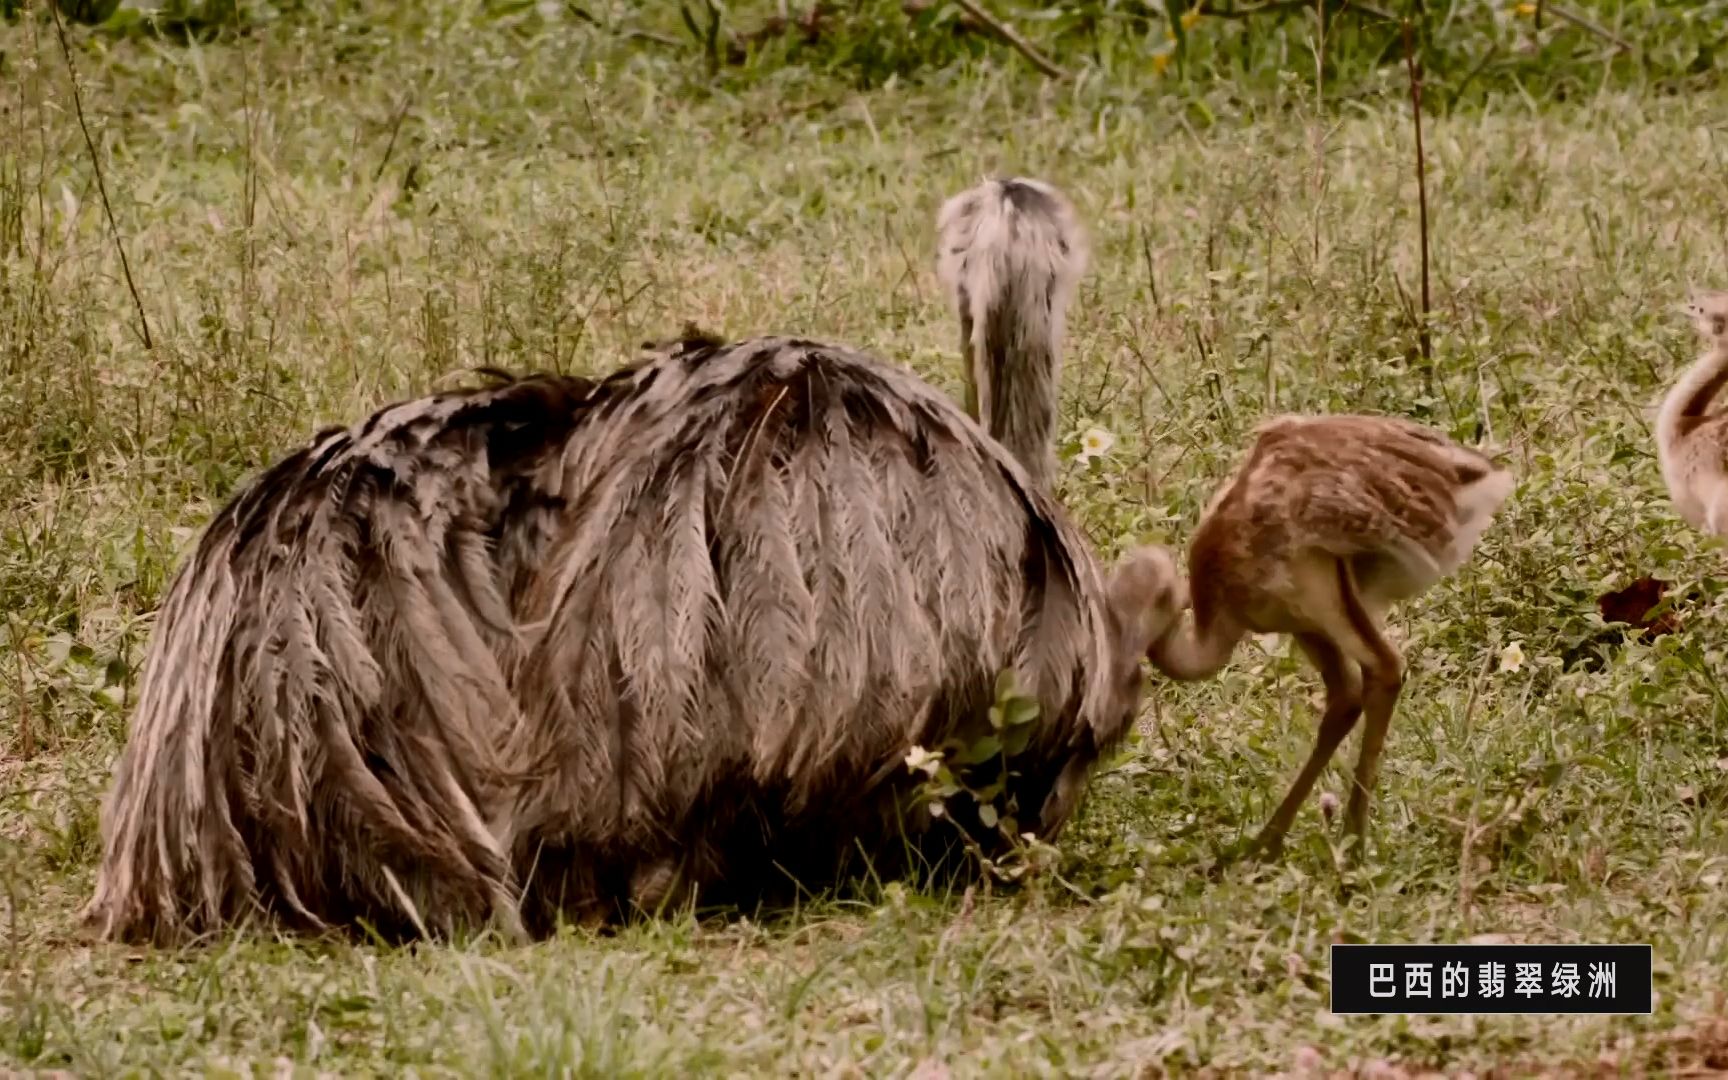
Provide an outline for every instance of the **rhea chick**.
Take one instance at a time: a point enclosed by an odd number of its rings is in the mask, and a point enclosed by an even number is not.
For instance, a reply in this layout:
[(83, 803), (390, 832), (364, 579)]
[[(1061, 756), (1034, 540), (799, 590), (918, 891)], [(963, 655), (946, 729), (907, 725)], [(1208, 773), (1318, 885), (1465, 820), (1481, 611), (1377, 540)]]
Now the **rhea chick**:
[(1187, 552), (1192, 618), (1171, 618), (1147, 656), (1165, 674), (1184, 681), (1209, 677), (1221, 669), (1248, 632), (1292, 634), (1324, 681), (1327, 700), (1314, 750), (1269, 821), (1243, 852), (1276, 857), (1296, 813), (1321, 772), (1360, 717), (1367, 717), (1345, 821), (1361, 848), (1380, 756), (1403, 681), (1403, 657), (1385, 635), (1383, 619), (1393, 602), (1417, 596), (1464, 564), (1515, 484), (1511, 473), (1423, 425), (1395, 418), (1338, 415), (1278, 417), (1262, 425), (1248, 455), (1208, 506)]
[(1716, 291), (1694, 295), (1684, 309), (1692, 319), (1705, 343), (1704, 352), (1665, 395), (1658, 416), (1656, 430), (1658, 459), (1670, 497), (1679, 515), (1690, 525), (1716, 536), (1728, 536), (1728, 411), (1709, 411), (1713, 400), (1728, 381), (1728, 292)]

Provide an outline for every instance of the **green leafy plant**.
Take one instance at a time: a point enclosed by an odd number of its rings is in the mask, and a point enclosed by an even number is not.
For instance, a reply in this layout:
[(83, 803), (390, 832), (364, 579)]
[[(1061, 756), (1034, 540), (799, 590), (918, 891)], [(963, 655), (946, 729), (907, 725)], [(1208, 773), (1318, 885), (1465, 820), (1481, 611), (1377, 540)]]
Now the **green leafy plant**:
[[(1039, 849), (1049, 849), (1019, 827), (1022, 809), (1010, 791), (1018, 774), (1013, 763), (1034, 738), (1041, 708), (1037, 699), (1022, 692), (1015, 671), (1005, 668), (996, 679), (993, 702), (987, 711), (989, 730), (968, 741), (950, 739), (934, 750), (915, 746), (906, 759), (907, 768), (925, 776), (917, 792), (930, 816), (949, 820), (957, 830), (964, 844), (988, 874), (1003, 882), (1020, 879), (1037, 864)], [(985, 836), (977, 836), (953, 811), (957, 796), (964, 796)]]

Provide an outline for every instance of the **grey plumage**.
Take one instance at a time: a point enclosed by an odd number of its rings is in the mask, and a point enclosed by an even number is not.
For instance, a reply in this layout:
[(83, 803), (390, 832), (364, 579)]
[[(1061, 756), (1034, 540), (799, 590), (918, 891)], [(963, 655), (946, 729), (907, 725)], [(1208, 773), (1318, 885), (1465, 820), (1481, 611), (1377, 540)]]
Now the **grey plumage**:
[(954, 295), (961, 328), (969, 411), (1024, 464), (1036, 484), (1047, 489), (1055, 474), (1054, 447), (1060, 375), (1060, 351), (1067, 310), (1088, 262), (1089, 246), (1084, 228), (1067, 197), (1050, 185), (1029, 178), (987, 182), (947, 200), (938, 214), (939, 276)]
[[(1045, 494), (1055, 403), (1031, 400), (1053, 391), (1064, 307), (1085, 260), (1070, 208), (1052, 189), (1009, 180), (976, 189), (972, 231), (957, 235), (943, 210), (944, 275), (983, 336), (976, 370), (995, 440), (953, 403), (905, 371), (849, 349), (782, 337), (727, 344), (696, 337), (597, 383), (543, 377), (390, 407), (356, 428), (326, 435), (265, 474), (220, 513), (175, 581), (161, 613), (137, 713), (104, 816), (104, 859), (88, 914), (107, 936), (172, 940), (263, 911), (309, 927), (354, 922), (438, 933), (484, 921), (541, 933), (559, 917), (593, 919), (690, 895), (745, 904), (836, 881), (858, 855), (891, 874), (922, 833), (903, 756), (983, 724), (997, 672), (1013, 666), (1043, 712), (1010, 790), (1029, 828), (1053, 836), (1076, 808), (1088, 767), (1125, 733), (1137, 701), (1146, 633), (1126, 612), (1141, 602), (1132, 558), (1108, 591), (1085, 541)], [(1018, 190), (1045, 193), (1022, 207)]]

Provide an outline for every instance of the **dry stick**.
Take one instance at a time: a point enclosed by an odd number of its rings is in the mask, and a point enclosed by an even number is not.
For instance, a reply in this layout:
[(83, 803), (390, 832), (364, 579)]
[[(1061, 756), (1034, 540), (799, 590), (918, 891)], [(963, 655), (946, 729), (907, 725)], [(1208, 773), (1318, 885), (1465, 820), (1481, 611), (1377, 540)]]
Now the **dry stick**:
[(1140, 238), (1143, 258), (1149, 290), (1156, 312), (1162, 317), (1164, 310), (1159, 291), (1155, 263), (1148, 232), (1140, 230)]
[(988, 13), (974, 0), (953, 0), (956, 6), (969, 16), (987, 27), (1022, 55), (1044, 74), (1053, 79), (1067, 80), (1070, 75), (1043, 55), (1014, 29)]
[(144, 347), (148, 350), (154, 348), (145, 310), (133, 278), (124, 246), (111, 208), (97, 151), (85, 119), (78, 82), (63, 23), (56, 3), (51, 2), (46, 5), (51, 12), (69, 75), (76, 116), (88, 150), (103, 208), (120, 260), (125, 281), (138, 314)]
[(1420, 350), (1425, 363), (1432, 363), (1432, 354), (1429, 322), (1431, 307), (1429, 225), (1425, 177), (1425, 165), (1421, 118), (1421, 80), (1420, 67), (1415, 55), (1412, 29), (1409, 20), (1405, 19), (1401, 23), (1409, 76), (1416, 155), (1416, 172), (1418, 188), (1421, 266), (1421, 306), (1418, 330)]
[(413, 91), (404, 94), (392, 118), (389, 139), (381, 159), (374, 173), (373, 182), (380, 180), (390, 161), (407, 113), (414, 99)]
[(16, 691), (18, 706), (18, 716), (17, 753), (20, 760), (29, 761), (35, 756), (35, 740), (22, 641), (16, 625), (8, 618), (8, 631), (16, 666)]
[(1325, 153), (1322, 120), (1324, 105), (1324, 64), (1326, 40), (1325, 0), (1315, 0), (1316, 32), (1315, 60), (1316, 70), (1316, 91), (1313, 136), (1315, 161), (1314, 182), (1314, 206), (1312, 248), (1312, 256), (1315, 272), (1319, 272), (1321, 237), (1322, 188), (1324, 183)]
[(684, 48), (684, 42), (669, 36), (645, 30), (635, 29), (623, 32), (626, 39), (642, 40), (672, 48)]
[(250, 344), (253, 324), (253, 303), (256, 280), (256, 223), (257, 177), (256, 147), (259, 103), (255, 102), (251, 77), (254, 57), (243, 55), (242, 83), (247, 141), (245, 151), (243, 189), (244, 258), (241, 282), (242, 326)]
[(1547, 3), (1547, 9), (1560, 19), (1593, 34), (1614, 45), (1622, 52), (1632, 51), (1634, 47), (1631, 43), (1598, 24), (1571, 10), (1555, 3)]

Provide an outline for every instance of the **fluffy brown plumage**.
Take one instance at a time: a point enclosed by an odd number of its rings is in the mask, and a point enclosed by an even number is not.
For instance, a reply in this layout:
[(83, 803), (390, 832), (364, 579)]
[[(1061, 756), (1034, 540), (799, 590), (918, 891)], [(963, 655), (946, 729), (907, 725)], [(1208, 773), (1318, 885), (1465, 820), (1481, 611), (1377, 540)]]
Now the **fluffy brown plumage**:
[(1708, 292), (1695, 295), (1685, 308), (1706, 345), (1701, 356), (1664, 396), (1656, 424), (1657, 453), (1664, 480), (1677, 512), (1689, 524), (1715, 536), (1728, 536), (1728, 412), (1711, 412), (1711, 406), (1728, 380), (1728, 292)]
[[(1156, 604), (1166, 583), (1132, 554), (1107, 587), (1087, 545), (1005, 441), (1045, 464), (1055, 409), (1015, 409), (1003, 441), (908, 372), (845, 348), (780, 337), (726, 344), (695, 334), (598, 383), (545, 377), (391, 406), (354, 428), (326, 434), (252, 483), (219, 514), (172, 585), (157, 624), (137, 712), (103, 817), (104, 857), (87, 915), (106, 936), (170, 940), (219, 928), (257, 911), (306, 928), (366, 922), (402, 933), (493, 923), (543, 932), (559, 917), (595, 918), (691, 895), (744, 903), (831, 884), (863, 858), (891, 874), (923, 841), (903, 756), (982, 724), (997, 672), (1013, 666), (1043, 712), (1008, 790), (1029, 828), (1053, 836), (1077, 806), (1089, 766), (1127, 731), (1139, 693), (1138, 657), (1152, 641), (1141, 611)], [(985, 327), (967, 346), (993, 358), (985, 398), (1019, 401), (1021, 379), (1052, 390), (1064, 306), (1085, 261), (1079, 243), (1016, 245), (1069, 228), (1055, 193), (1027, 201), (1017, 181), (979, 188), (975, 233), (943, 241), (969, 267), (959, 305)]]
[[(1482, 456), (1421, 425), (1390, 417), (1342, 416), (1284, 416), (1263, 424), (1246, 459), (1209, 505), (1189, 547), (1188, 580), (1193, 616), (1187, 623), (1167, 607), (1156, 621), (1166, 627), (1148, 654), (1157, 668), (1180, 680), (1209, 677), (1226, 663), (1246, 633), (1292, 633), (1323, 677), (1328, 698), (1315, 749), (1270, 821), (1250, 845), (1274, 856), (1312, 784), (1359, 717), (1365, 714), (1364, 737), (1345, 820), (1360, 841), (1384, 739), (1403, 681), (1402, 657), (1384, 635), (1382, 621), (1391, 603), (1417, 595), (1464, 564), (1513, 486), (1513, 476)], [(1174, 561), (1164, 557), (1165, 574), (1175, 574)]]

